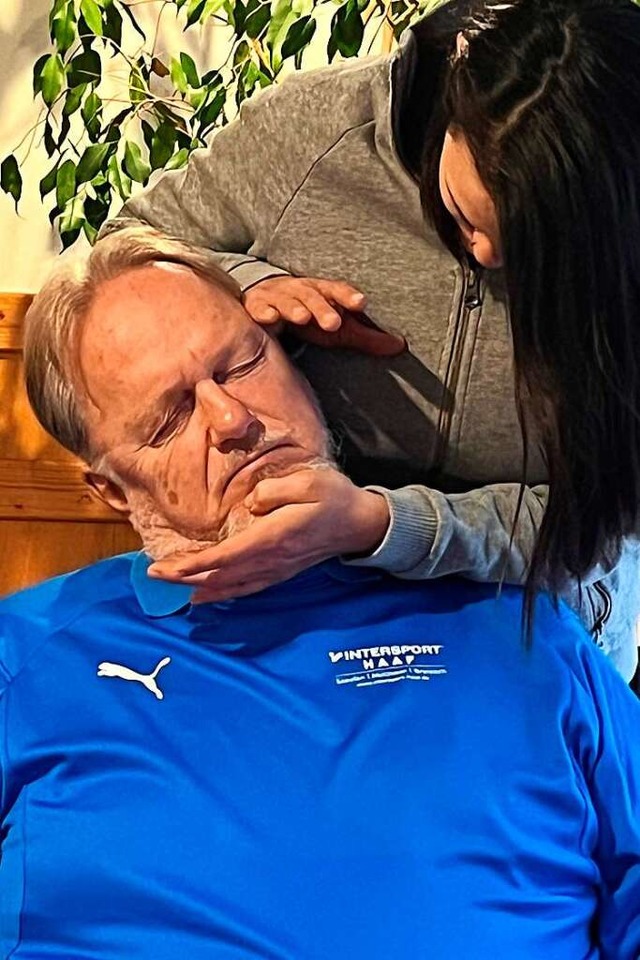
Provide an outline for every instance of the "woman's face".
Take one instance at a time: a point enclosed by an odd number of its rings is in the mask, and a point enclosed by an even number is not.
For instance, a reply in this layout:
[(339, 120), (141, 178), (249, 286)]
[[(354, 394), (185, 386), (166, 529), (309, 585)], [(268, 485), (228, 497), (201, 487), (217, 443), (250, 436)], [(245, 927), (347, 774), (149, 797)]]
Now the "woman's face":
[(480, 179), (475, 162), (462, 133), (452, 134), (449, 130), (445, 137), (440, 164), (440, 191), (445, 206), (459, 227), (464, 247), (481, 266), (492, 269), (502, 266), (502, 255), (496, 209), (492, 198)]

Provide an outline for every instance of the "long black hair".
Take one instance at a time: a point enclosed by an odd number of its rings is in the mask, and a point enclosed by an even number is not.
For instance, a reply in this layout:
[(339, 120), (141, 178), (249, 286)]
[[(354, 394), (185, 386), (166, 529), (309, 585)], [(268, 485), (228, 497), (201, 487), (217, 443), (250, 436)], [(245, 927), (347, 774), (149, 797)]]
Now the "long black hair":
[[(497, 206), (515, 358), (516, 397), (524, 435), (536, 433), (549, 470), (549, 500), (527, 578), (525, 614), (529, 630), (536, 592), (544, 586), (557, 596), (569, 576), (581, 581), (596, 564), (611, 565), (618, 559), (622, 539), (637, 532), (640, 501), (640, 8), (630, 0), (517, 0), (511, 3), (454, 2), (444, 9), (438, 34), (427, 24), (415, 34), (435, 95), (423, 134), (420, 182), (424, 211), (454, 254), (463, 257), (457, 229), (441, 201), (437, 171), (446, 130), (465, 137), (481, 178)], [(460, 29), (469, 45), (456, 55), (456, 34)]]

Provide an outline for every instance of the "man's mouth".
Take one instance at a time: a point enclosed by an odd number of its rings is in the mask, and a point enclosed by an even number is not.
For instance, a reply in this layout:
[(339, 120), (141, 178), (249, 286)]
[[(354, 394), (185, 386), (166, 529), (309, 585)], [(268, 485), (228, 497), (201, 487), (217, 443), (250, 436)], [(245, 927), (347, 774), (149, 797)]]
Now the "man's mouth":
[(259, 450), (254, 452), (246, 457), (230, 472), (225, 481), (223, 486), (222, 493), (224, 494), (231, 482), (235, 480), (238, 476), (243, 474), (245, 470), (255, 467), (256, 470), (273, 462), (277, 462), (282, 455), (282, 451), (289, 450), (300, 450), (298, 446), (288, 441), (282, 441), (282, 442), (270, 444)]

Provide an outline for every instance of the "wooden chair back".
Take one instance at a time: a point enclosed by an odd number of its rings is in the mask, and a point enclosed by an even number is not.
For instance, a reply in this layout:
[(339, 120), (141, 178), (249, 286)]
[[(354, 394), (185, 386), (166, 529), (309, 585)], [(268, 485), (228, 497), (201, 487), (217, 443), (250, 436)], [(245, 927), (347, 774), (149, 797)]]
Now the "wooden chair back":
[(38, 423), (29, 406), (23, 382), (22, 365), (23, 319), (33, 297), (23, 294), (0, 294), (0, 595), (5, 595), (48, 577), (80, 567), (99, 559), (139, 547), (140, 541), (125, 519), (105, 505), (85, 483), (81, 463), (45, 433)]

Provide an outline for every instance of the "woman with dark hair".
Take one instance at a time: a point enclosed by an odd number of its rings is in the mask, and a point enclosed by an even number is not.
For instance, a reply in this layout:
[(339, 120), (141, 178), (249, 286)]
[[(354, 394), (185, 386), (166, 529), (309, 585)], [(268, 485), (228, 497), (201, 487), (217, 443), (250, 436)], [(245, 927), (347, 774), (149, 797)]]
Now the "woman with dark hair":
[[(634, 624), (640, 609), (640, 550), (636, 538), (640, 484), (640, 328), (635, 315), (640, 295), (640, 9), (630, 0), (521, 0), (499, 3), (453, 1), (406, 32), (399, 52), (295, 76), (260, 96), (182, 171), (169, 174), (126, 206), (123, 214), (212, 247), (243, 289), (245, 306), (259, 323), (318, 321), (299, 360), (340, 440), (348, 473), (356, 483), (376, 483), (390, 510), (387, 537), (355, 562), (382, 567), (401, 577), (430, 577), (457, 573), (484, 580), (526, 582), (528, 620), (536, 592), (543, 587), (570, 600), (624, 675), (632, 676), (637, 654)], [(200, 584), (209, 600), (251, 592), (331, 555), (335, 508), (329, 488), (284, 481), (258, 484), (251, 501), (258, 519), (246, 533), (196, 557), (160, 564), (158, 574)], [(322, 349), (343, 317), (337, 345), (358, 345), (358, 328), (347, 311), (364, 307), (363, 289), (376, 327), (401, 333), (407, 349), (365, 327), (360, 332), (371, 355)], [(353, 284), (309, 278), (341, 277)], [(338, 518), (347, 531), (353, 518)]]

